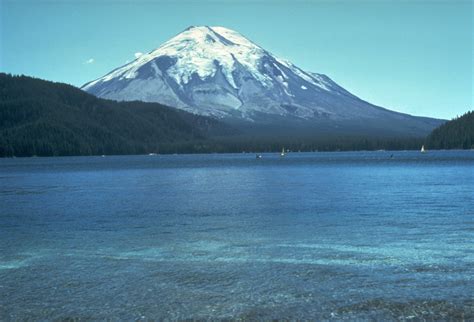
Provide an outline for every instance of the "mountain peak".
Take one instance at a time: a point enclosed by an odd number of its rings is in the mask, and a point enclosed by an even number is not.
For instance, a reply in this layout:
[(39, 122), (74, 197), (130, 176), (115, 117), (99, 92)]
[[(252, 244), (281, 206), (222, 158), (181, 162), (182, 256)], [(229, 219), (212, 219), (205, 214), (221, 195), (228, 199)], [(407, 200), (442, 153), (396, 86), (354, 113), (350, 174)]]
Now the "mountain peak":
[(227, 82), (232, 88), (237, 89), (237, 85), (232, 74), (236, 65), (243, 65), (255, 77), (262, 81), (267, 81), (258, 70), (258, 60), (265, 54), (264, 50), (237, 32), (224, 27), (196, 26), (190, 26), (148, 54), (143, 55), (132, 62), (114, 71), (100, 79), (84, 85), (83, 89), (88, 90), (100, 81), (107, 81), (117, 77), (121, 79), (131, 79), (139, 75), (138, 71), (145, 64), (153, 62), (152, 67), (154, 72), (159, 74), (164, 71), (182, 87), (191, 81), (193, 74), (202, 79), (215, 76), (218, 69), (223, 73)]
[(150, 102), (157, 102), (182, 109), (196, 114), (209, 115), (219, 118), (241, 118), (254, 121), (279, 118), (305, 120), (315, 120), (319, 122), (342, 122), (355, 119), (359, 124), (379, 118), (392, 119), (400, 119), (400, 115), (365, 102), (348, 92), (325, 75), (305, 71), (288, 61), (277, 57), (248, 39), (236, 31), (220, 26), (190, 26), (152, 51), (96, 80), (84, 85), (83, 89), (97, 96), (117, 100), (140, 100)]
[(192, 30), (197, 30), (207, 32), (209, 31), (212, 32), (216, 30), (226, 31), (228, 32), (237, 33), (237, 32), (231, 29), (221, 26), (217, 26), (199, 25), (200, 26), (194, 25), (192, 25), (181, 31), (184, 32)]
[(235, 46), (256, 47), (260, 47), (255, 44), (239, 33), (231, 29), (225, 27), (219, 26), (206, 26), (190, 26), (167, 42), (165, 44), (171, 41), (182, 41), (191, 42), (189, 41), (202, 42), (209, 44), (207, 45), (218, 44), (222, 44), (228, 46)]
[[(237, 113), (251, 119), (250, 113), (259, 112), (282, 115), (293, 113), (298, 117), (309, 118), (313, 117), (316, 109), (321, 113), (331, 113), (318, 105), (313, 108), (302, 108), (309, 103), (314, 106), (315, 100), (308, 97), (323, 91), (339, 90), (339, 94), (349, 94), (338, 87), (328, 78), (305, 72), (287, 61), (274, 56), (236, 31), (220, 26), (190, 26), (149, 53), (141, 56), (134, 61), (113, 71), (99, 79), (84, 85), (83, 89), (99, 96), (123, 100), (136, 99), (147, 101), (155, 101), (192, 111), (201, 114), (222, 117)], [(294, 105), (294, 99), (298, 95), (304, 98), (305, 102)], [(115, 80), (117, 86), (104, 86)], [(119, 83), (129, 88), (125, 92)], [(139, 83), (146, 83), (145, 86), (138, 86)], [(130, 87), (126, 83), (137, 84)], [(246, 104), (250, 99), (252, 104)]]

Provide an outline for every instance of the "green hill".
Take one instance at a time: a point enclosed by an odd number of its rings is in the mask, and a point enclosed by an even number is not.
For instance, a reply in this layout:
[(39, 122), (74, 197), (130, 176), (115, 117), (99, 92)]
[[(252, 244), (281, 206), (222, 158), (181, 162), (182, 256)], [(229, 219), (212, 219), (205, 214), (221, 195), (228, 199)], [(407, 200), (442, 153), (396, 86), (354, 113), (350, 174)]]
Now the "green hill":
[(474, 110), (459, 117), (447, 122), (434, 130), (428, 137), (426, 141), (427, 147), (431, 149), (469, 149), (474, 148)]
[(24, 76), (16, 76), (0, 73), (0, 156), (43, 156), (121, 154), (140, 154), (153, 152), (166, 153), (173, 152), (177, 145), (186, 145), (187, 149), (199, 151), (199, 146), (194, 146), (193, 142), (201, 141), (211, 136), (225, 135), (235, 131), (228, 126), (208, 117), (199, 116), (154, 103), (132, 102), (117, 102), (97, 98), (69, 85), (51, 82)]
[(0, 157), (19, 156), (46, 156), (168, 153), (258, 152), (280, 152), (282, 147), (294, 151), (324, 151), (375, 150), (381, 149), (392, 150), (419, 149), (425, 138), (421, 137), (386, 137), (377, 132), (355, 135), (353, 128), (342, 128), (334, 129), (315, 126), (311, 128), (294, 128), (282, 126), (277, 128), (261, 127), (251, 128), (237, 124), (227, 124), (211, 118), (192, 114), (156, 103), (132, 102), (119, 102), (97, 98), (73, 86), (22, 76), (16, 76), (0, 73)]

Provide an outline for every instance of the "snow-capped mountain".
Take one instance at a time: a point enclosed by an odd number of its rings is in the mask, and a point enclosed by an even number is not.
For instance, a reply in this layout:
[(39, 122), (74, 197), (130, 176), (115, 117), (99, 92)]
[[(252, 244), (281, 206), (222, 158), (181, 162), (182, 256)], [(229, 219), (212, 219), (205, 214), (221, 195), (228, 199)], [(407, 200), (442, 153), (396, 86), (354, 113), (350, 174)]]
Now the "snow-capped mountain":
[(416, 119), (404, 114), (397, 113), (369, 104), (348, 92), (325, 75), (304, 71), (288, 61), (277, 57), (235, 31), (222, 27), (197, 26), (188, 28), (154, 50), (96, 80), (85, 84), (82, 89), (100, 97), (118, 100), (139, 100), (147, 102), (157, 102), (186, 110), (193, 113), (213, 116), (219, 118), (235, 118), (256, 121), (273, 116), (302, 120), (335, 121), (391, 119), (401, 120), (407, 118)]

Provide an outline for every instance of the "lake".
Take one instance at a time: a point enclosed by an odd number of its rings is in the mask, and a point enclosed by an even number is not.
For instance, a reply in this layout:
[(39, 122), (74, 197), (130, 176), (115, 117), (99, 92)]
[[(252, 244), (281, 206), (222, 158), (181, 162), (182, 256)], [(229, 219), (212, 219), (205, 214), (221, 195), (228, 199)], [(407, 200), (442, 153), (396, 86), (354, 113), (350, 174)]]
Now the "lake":
[(323, 320), (474, 319), (474, 151), (431, 151), (425, 152), (379, 151), (372, 152), (290, 153), (281, 158), (278, 154), (265, 154), (259, 160), (252, 154), (172, 155), (0, 159), (0, 320), (47, 319), (121, 320), (158, 319), (314, 319)]

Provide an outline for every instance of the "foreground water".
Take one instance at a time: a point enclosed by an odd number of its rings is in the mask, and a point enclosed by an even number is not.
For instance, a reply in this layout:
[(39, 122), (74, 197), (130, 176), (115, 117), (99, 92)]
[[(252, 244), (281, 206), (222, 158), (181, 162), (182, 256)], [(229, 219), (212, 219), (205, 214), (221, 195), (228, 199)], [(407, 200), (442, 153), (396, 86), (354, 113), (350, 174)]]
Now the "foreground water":
[(136, 156), (6, 159), (0, 161), (0, 320), (39, 319), (187, 319), (218, 318), (267, 319), (277, 318), (348, 319), (474, 319), (474, 151), (431, 152), (424, 154), (417, 152), (295, 153), (282, 158), (269, 154), (258, 160), (252, 154), (232, 155)]

